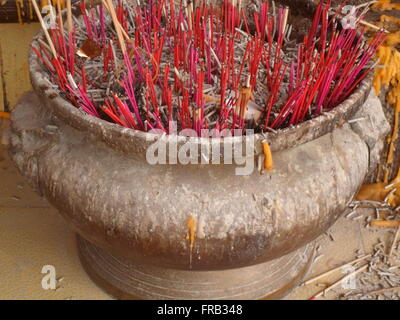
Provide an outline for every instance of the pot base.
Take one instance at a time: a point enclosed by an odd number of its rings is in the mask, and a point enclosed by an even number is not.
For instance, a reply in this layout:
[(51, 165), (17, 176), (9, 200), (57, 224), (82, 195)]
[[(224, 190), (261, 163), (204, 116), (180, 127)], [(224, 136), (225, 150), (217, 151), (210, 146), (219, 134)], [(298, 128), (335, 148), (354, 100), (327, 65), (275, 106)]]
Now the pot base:
[(140, 264), (128, 259), (112, 255), (78, 236), (78, 246), (80, 258), (84, 268), (94, 282), (108, 293), (119, 299), (183, 300), (193, 299), (200, 300), (205, 299), (209, 300), (256, 299), (279, 299), (283, 297), (299, 284), (309, 269), (314, 251), (314, 245), (310, 244), (281, 258), (265, 263), (249, 267), (219, 271), (193, 271), (175, 270)]

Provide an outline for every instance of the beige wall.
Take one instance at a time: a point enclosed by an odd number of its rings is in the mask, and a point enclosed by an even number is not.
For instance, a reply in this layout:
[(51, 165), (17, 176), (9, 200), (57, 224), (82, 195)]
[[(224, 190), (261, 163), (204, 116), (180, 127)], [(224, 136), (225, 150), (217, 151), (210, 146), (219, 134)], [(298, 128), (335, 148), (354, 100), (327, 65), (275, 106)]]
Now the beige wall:
[(29, 44), (33, 36), (39, 30), (39, 24), (35, 23), (30, 24), (0, 24), (0, 111), (5, 111), (5, 102), (7, 103), (9, 108), (12, 109), (18, 100), (22, 93), (30, 89), (31, 88), (28, 71), (28, 60), (27, 62)]

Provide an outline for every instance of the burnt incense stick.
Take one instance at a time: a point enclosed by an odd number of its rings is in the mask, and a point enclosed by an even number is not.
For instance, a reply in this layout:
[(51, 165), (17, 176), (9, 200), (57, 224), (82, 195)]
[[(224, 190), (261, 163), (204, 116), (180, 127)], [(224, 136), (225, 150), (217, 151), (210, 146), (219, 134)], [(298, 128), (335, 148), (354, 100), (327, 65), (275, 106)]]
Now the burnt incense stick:
[(345, 268), (353, 265), (360, 262), (365, 261), (365, 260), (370, 258), (372, 256), (370, 255), (366, 255), (362, 257), (349, 262), (328, 271), (310, 279), (304, 282), (303, 285), (308, 285), (317, 281), (321, 279), (337, 272)]
[(43, 31), (45, 35), (46, 39), (51, 50), (51, 52), (54, 58), (57, 59), (58, 55), (52, 41), (46, 25), (42, 17), (38, 6), (36, 2), (36, 0), (32, 0), (32, 4), (33, 6), (40, 23)]
[(114, 6), (112, 2), (112, 0), (103, 0), (103, 3), (109, 12), (112, 18), (117, 35), (121, 50), (122, 50), (123, 55), (126, 55), (127, 51), (125, 42), (123, 38), (122, 29), (121, 31), (122, 28), (120, 24), (116, 15)]
[[(118, 19), (115, 22), (113, 19), (114, 24), (118, 25), (118, 28), (122, 34), (125, 39), (125, 40), (129, 41), (131, 40), (129, 36), (126, 32), (125, 30), (120, 23)], [(105, 8), (110, 12), (111, 9), (109, 8), (108, 3), (103, 0), (102, 1), (102, 3)]]
[(61, 29), (63, 35), (64, 33), (64, 26), (62, 14), (61, 4), (61, 0), (57, 0), (58, 20), (59, 18), (59, 26)]
[(334, 289), (340, 285), (340, 284), (344, 283), (353, 277), (367, 270), (367, 269), (369, 265), (367, 264), (364, 265), (353, 272), (350, 273), (331, 285), (327, 287), (311, 298), (313, 300), (314, 300), (326, 295), (328, 292)]
[(72, 13), (71, 2), (71, 0), (66, 0), (67, 4), (67, 26), (68, 32), (70, 35), (73, 31)]

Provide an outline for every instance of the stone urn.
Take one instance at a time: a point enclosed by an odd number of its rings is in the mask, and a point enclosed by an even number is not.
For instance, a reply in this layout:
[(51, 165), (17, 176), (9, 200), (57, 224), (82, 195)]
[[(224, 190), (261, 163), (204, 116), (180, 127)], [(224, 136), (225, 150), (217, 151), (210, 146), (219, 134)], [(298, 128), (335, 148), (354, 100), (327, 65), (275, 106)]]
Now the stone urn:
[[(287, 129), (269, 133), (225, 138), (170, 137), (127, 129), (82, 113), (55, 91), (35, 54), (30, 52), (29, 63), (33, 91), (25, 94), (13, 111), (10, 141), (10, 154), (17, 167), (33, 188), (56, 208), (76, 234), (82, 265), (95, 282), (116, 298), (127, 299), (279, 299), (300, 283), (310, 266), (313, 255), (313, 240), (328, 230), (345, 211), (369, 173), (377, 167), (384, 138), (390, 129), (379, 101), (371, 89), (372, 75), (362, 82), (348, 99), (332, 110), (316, 118)], [(172, 163), (152, 164), (147, 153), (158, 142), (169, 149), (218, 150), (219, 164), (204, 164), (204, 153), (199, 152), (196, 164)], [(254, 169), (248, 174), (240, 174), (232, 153), (226, 152), (227, 141), (236, 149), (247, 150), (246, 166)], [(264, 160), (262, 142), (268, 142), (273, 156), (273, 170), (262, 173), (259, 169)]]

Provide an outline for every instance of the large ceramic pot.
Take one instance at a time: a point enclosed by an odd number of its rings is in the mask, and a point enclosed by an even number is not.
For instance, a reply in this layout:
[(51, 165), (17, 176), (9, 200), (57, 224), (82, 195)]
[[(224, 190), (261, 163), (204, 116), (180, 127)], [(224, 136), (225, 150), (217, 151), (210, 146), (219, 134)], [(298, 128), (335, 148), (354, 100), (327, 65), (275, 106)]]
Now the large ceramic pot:
[[(78, 235), (79, 250), (84, 267), (92, 278), (113, 295), (122, 298), (163, 299), (253, 299), (281, 297), (301, 280), (309, 267), (313, 251), (312, 241), (329, 229), (344, 211), (362, 184), (370, 169), (376, 165), (383, 138), (389, 130), (379, 102), (371, 91), (371, 76), (362, 82), (349, 99), (328, 113), (294, 127), (278, 132), (222, 139), (177, 137), (177, 151), (183, 146), (207, 150), (221, 146), (218, 156), (221, 164), (179, 164), (151, 165), (146, 156), (149, 148), (163, 140), (168, 148), (173, 145), (168, 137), (130, 130), (84, 114), (56, 93), (35, 56), (32, 52), (29, 59), (31, 79), (34, 91), (24, 96), (12, 113), (10, 153), (17, 167), (35, 189), (55, 207)], [(237, 166), (227, 163), (233, 157), (224, 153), (227, 141), (232, 142), (234, 148), (248, 148), (249, 162), (255, 168), (250, 175), (238, 175)], [(262, 175), (257, 164), (263, 161), (262, 141), (268, 141), (273, 153), (274, 169)]]

